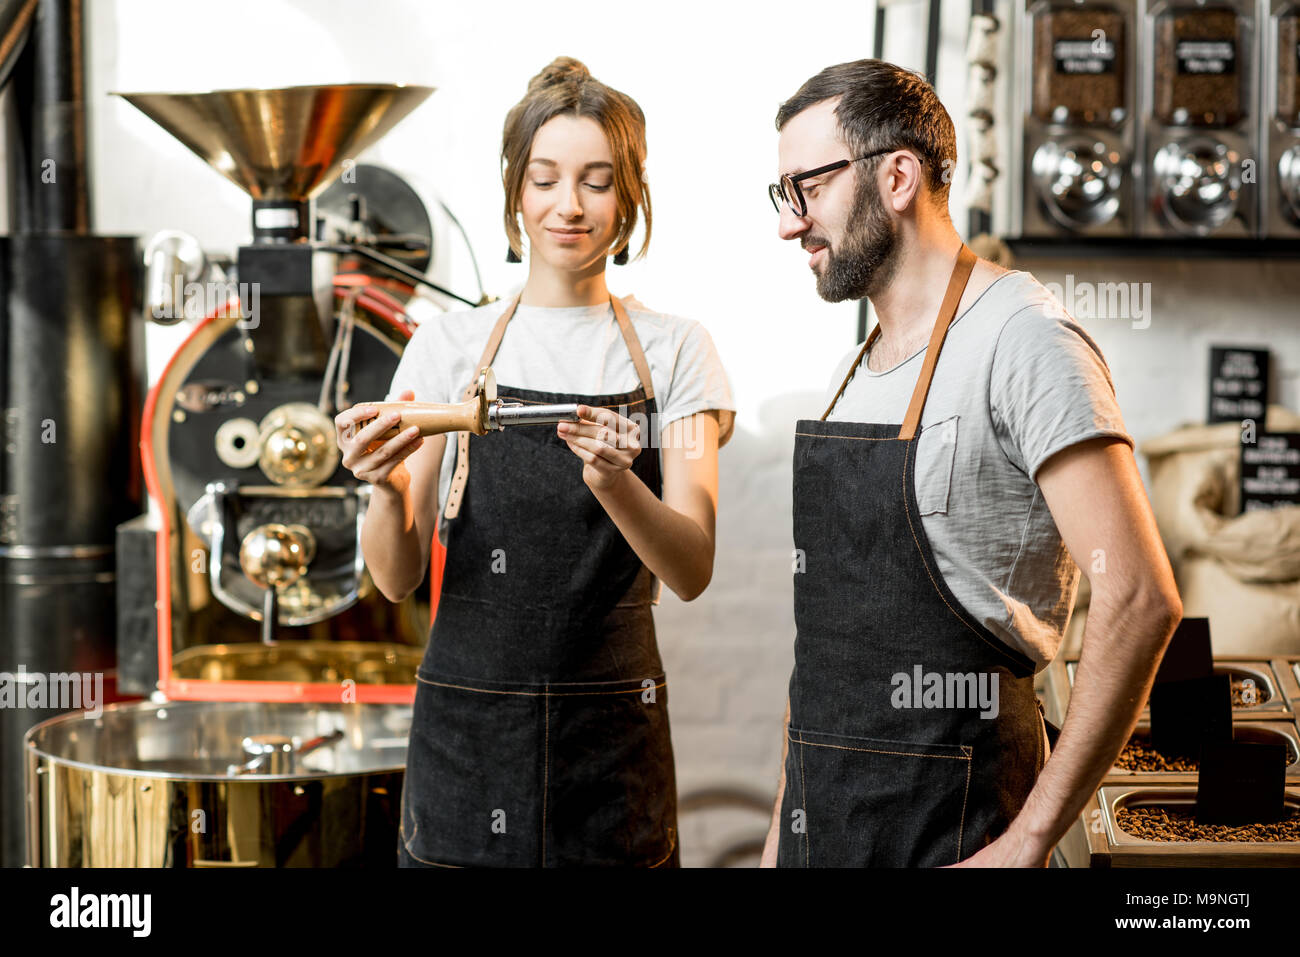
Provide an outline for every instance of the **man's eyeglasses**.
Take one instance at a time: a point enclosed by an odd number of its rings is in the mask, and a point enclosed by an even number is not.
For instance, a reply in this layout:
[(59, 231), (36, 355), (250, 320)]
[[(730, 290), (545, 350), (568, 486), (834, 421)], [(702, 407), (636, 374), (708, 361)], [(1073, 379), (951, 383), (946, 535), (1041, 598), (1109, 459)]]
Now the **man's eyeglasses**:
[(856, 162), (894, 151), (894, 147), (874, 151), (852, 160), (842, 160), (825, 166), (795, 174), (784, 174), (778, 183), (769, 184), (769, 196), (776, 211), (780, 213), (780, 204), (783, 200), (796, 217), (803, 218), (807, 213), (806, 200), (799, 185), (801, 181), (846, 167)]

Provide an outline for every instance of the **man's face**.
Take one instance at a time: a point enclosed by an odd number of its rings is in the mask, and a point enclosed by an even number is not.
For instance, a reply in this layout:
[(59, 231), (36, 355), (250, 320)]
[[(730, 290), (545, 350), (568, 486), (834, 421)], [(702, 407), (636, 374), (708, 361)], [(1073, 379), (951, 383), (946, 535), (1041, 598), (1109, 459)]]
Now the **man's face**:
[[(874, 176), (867, 172), (875, 166), (871, 159), (799, 182), (808, 213), (800, 218), (782, 202), (778, 232), (782, 239), (798, 239), (810, 256), (809, 265), (816, 275), (818, 295), (831, 302), (865, 298), (885, 286), (897, 266), (897, 234), (892, 219), (882, 204)], [(854, 157), (841, 139), (834, 111), (839, 98), (817, 103), (788, 120), (779, 137), (779, 174), (794, 174)]]

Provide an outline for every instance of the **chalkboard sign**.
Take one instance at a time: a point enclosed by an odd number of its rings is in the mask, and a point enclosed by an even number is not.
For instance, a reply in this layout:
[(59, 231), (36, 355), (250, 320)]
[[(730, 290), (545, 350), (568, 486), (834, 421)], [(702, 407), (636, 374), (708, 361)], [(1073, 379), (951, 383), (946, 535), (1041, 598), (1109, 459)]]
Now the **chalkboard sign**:
[(1201, 752), (1195, 814), (1196, 823), (1237, 826), (1278, 822), (1285, 811), (1285, 780), (1287, 749), (1285, 744), (1246, 743), (1234, 741), (1229, 743), (1207, 743)]
[(1211, 423), (1251, 419), (1263, 424), (1267, 404), (1270, 360), (1268, 351), (1233, 347), (1210, 347), (1210, 383), (1207, 421)]
[(1207, 677), (1214, 673), (1211, 635), (1208, 617), (1189, 617), (1181, 620), (1170, 639), (1155, 676), (1155, 684)]
[(1206, 745), (1225, 743), (1232, 741), (1231, 677), (1226, 674), (1214, 674), (1207, 677), (1158, 683), (1154, 686), (1150, 695), (1151, 729), (1150, 743), (1154, 749), (1165, 755), (1197, 756)]
[(1254, 443), (1242, 442), (1240, 476), (1242, 512), (1288, 505), (1300, 505), (1300, 433), (1259, 433)]

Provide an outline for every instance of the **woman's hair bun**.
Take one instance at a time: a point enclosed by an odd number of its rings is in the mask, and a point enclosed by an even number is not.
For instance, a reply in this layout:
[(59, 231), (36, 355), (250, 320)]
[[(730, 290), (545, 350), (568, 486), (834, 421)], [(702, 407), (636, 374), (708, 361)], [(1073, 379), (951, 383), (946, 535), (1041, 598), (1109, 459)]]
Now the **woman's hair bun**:
[(589, 78), (591, 75), (587, 67), (580, 61), (572, 57), (562, 56), (557, 58), (549, 64), (529, 82), (528, 89), (529, 93), (548, 87), (575, 80)]

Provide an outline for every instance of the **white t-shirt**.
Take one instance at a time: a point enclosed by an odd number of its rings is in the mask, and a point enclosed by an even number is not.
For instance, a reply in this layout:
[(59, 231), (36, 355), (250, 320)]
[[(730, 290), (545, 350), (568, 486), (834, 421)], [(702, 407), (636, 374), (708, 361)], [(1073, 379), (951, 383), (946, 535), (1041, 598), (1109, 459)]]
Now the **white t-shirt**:
[[(491, 365), (499, 387), (589, 395), (620, 394), (638, 389), (639, 377), (609, 302), (591, 307), (539, 307), (520, 304), (510, 321)], [(650, 424), (661, 430), (672, 422), (709, 409), (720, 412), (719, 445), (731, 438), (735, 408), (729, 381), (708, 331), (697, 321), (651, 311), (630, 296), (622, 299), (649, 366), (659, 415)], [(438, 315), (424, 321), (412, 336), (403, 353), (385, 401), (397, 401), (401, 391), (412, 389), (418, 402), (457, 403), (472, 380), (491, 330), (514, 297), (480, 307)], [(439, 476), (439, 504), (445, 504), (453, 471), (456, 442), (449, 436)], [(647, 450), (659, 448), (658, 437), (642, 433), (642, 444)], [(445, 530), (440, 520), (439, 533), (445, 542)]]
[[(949, 327), (923, 411), (914, 482), (923, 525), (938, 566), (952, 592), (974, 618), (1009, 645), (1034, 660), (1040, 671), (1057, 654), (1076, 594), (1080, 571), (1068, 552), (1035, 479), (1042, 464), (1058, 451), (1092, 438), (1109, 437), (1134, 444), (1126, 430), (1108, 369), (1098, 345), (1031, 274), (1016, 270), (998, 277)], [(828, 419), (901, 425), (929, 345), (891, 369), (872, 373), (864, 359)], [(828, 405), (859, 352), (860, 345), (839, 362), (826, 395)]]

